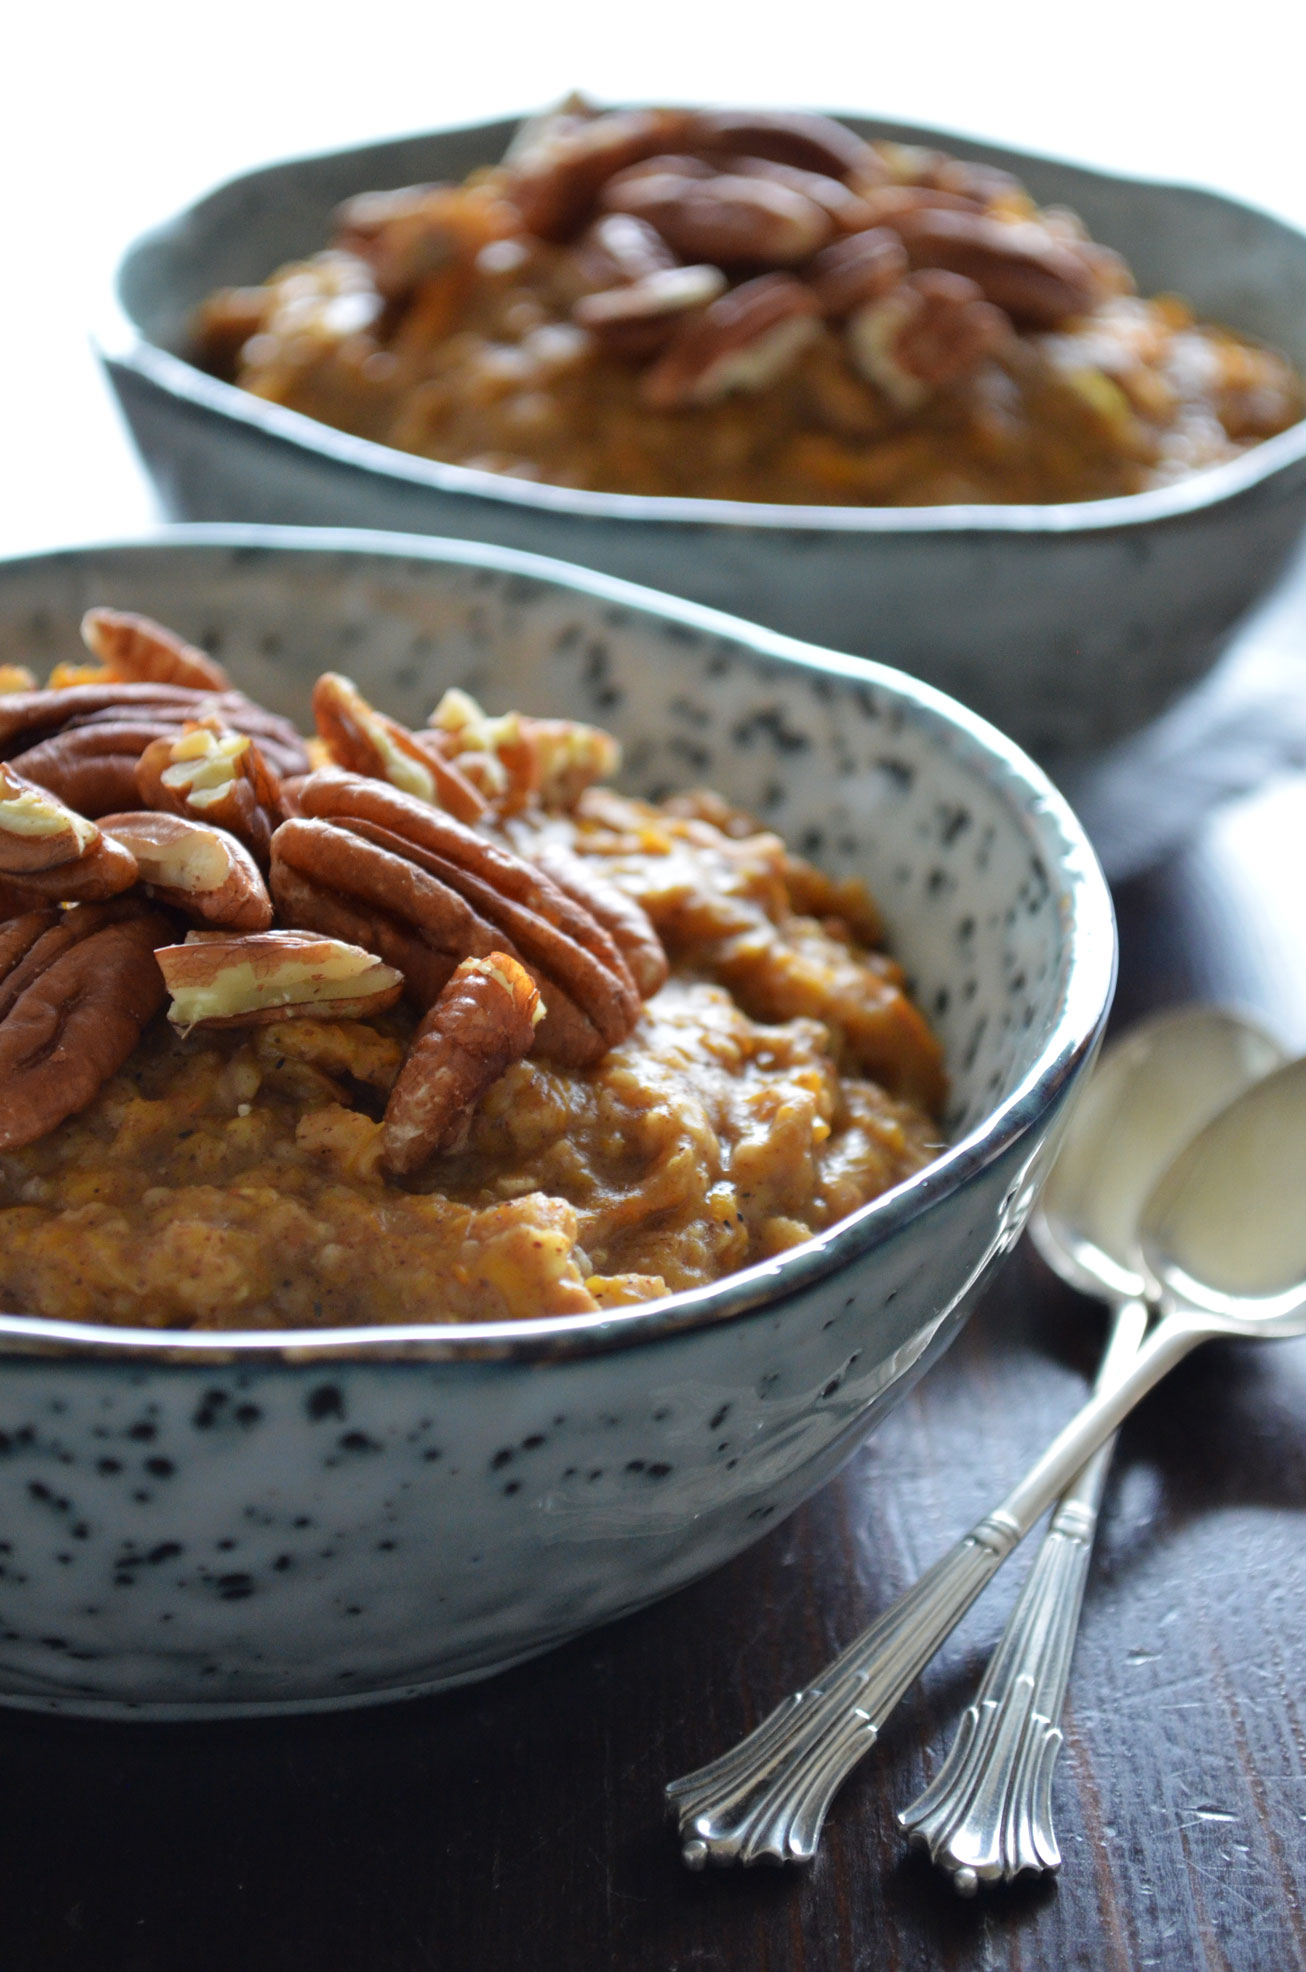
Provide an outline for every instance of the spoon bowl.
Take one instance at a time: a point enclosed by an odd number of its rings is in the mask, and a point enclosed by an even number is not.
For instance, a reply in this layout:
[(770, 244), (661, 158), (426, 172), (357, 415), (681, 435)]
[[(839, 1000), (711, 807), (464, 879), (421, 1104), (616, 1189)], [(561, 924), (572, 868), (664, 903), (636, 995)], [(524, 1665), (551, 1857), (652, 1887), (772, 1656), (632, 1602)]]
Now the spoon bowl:
[(1044, 1261), (1079, 1292), (1116, 1299), (1143, 1298), (1149, 1285), (1135, 1247), (1140, 1212), (1162, 1174), (1195, 1134), (1243, 1090), (1284, 1063), (1284, 1051), (1261, 1027), (1234, 1011), (1208, 1006), (1187, 1006), (1158, 1013), (1106, 1048), (1074, 1111), (1067, 1134), (1030, 1223), (1031, 1236)]
[(1272, 1337), (1306, 1333), (1306, 1057), (1286, 1065), (1245, 1092), (1207, 1125), (1175, 1160), (1150, 1195), (1139, 1223), (1138, 1258), (1166, 1319), (1199, 1316), (1201, 1333)]

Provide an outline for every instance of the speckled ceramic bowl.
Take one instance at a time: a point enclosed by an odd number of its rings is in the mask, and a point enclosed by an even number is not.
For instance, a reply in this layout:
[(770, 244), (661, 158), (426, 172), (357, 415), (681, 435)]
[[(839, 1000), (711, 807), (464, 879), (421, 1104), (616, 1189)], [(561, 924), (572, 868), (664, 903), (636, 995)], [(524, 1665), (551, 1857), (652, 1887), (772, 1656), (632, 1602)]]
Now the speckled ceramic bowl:
[[(193, 308), (217, 286), (254, 281), (325, 242), (334, 205), (355, 191), (461, 176), (502, 153), (515, 125), (506, 121), (275, 164), (232, 181), (130, 247), (99, 334), (101, 351), (138, 445), (172, 517), (397, 528), (486, 540), (569, 559), (754, 618), (790, 634), (897, 665), (953, 693), (1047, 761), (1092, 749), (1142, 724), (1211, 666), (1242, 614), (1272, 585), (1306, 519), (1306, 423), (1231, 463), (1165, 490), (1089, 504), (901, 509), (768, 506), (569, 491), (429, 461), (344, 434), (206, 376), (184, 359)], [(1205, 191), (1114, 176), (977, 144), (953, 134), (849, 118), (862, 133), (935, 145), (1015, 171), (1041, 201), (1075, 207), (1096, 236), (1126, 254), (1145, 292), (1179, 291), (1205, 313), (1269, 341), (1306, 369), (1306, 236), (1274, 218)]]
[(146, 609), (221, 655), (242, 685), (301, 719), (318, 670), (345, 669), (383, 706), (419, 721), (441, 688), (457, 682), (489, 702), (598, 719), (626, 741), (625, 785), (647, 793), (708, 781), (748, 806), (831, 870), (868, 876), (946, 1049), (952, 1081), (948, 1150), (935, 1164), (820, 1238), (712, 1288), (601, 1316), (486, 1326), (209, 1336), (77, 1327), (0, 1314), (0, 1699), (40, 1708), (176, 1715), (331, 1705), (413, 1693), (479, 1676), (652, 1599), (721, 1563), (779, 1520), (831, 1474), (955, 1333), (980, 1282), (1021, 1229), (1065, 1102), (1101, 1031), (1115, 974), (1112, 908), (1091, 851), (1058, 794), (1009, 742), (927, 687), (622, 584), (505, 551), (379, 536), (194, 528), (157, 543), (77, 550), (0, 565), (0, 660), (46, 661), (75, 651), (79, 614), (96, 601)]

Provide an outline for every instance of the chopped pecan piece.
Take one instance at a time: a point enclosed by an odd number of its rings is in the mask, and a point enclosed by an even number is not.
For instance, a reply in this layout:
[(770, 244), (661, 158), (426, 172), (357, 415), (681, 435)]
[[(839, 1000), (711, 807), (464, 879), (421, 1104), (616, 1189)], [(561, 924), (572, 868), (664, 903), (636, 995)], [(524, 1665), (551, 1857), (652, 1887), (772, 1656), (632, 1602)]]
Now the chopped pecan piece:
[(184, 944), (164, 944), (157, 952), (158, 966), (171, 999), (168, 1020), (183, 1030), (262, 1025), (301, 1014), (322, 1018), (363, 1017), (393, 1005), (403, 989), (402, 973), (355, 945), (298, 930), (270, 930), (242, 936), (208, 932), (192, 933)]
[(226, 671), (203, 651), (185, 642), (173, 632), (146, 616), (99, 607), (84, 613), (80, 632), (89, 650), (105, 666), (109, 680), (173, 684), (204, 691), (226, 691), (231, 686)]
[(316, 682), (312, 698), (315, 721), (332, 763), (346, 771), (384, 781), (424, 802), (446, 808), (460, 820), (476, 821), (486, 805), (477, 791), (436, 747), (426, 746), (397, 721), (373, 708), (349, 679), (334, 673), (323, 673)]
[(34, 690), (36, 686), (35, 676), (26, 666), (10, 663), (0, 663), (0, 695)]
[(973, 280), (987, 299), (1021, 326), (1049, 329), (1091, 308), (1099, 297), (1099, 284), (1091, 261), (1070, 242), (1058, 238), (1036, 223), (1007, 222), (964, 212), (929, 209), (899, 215), (892, 222), (916, 268), (940, 268)]
[(888, 174), (874, 150), (845, 126), (831, 118), (810, 112), (722, 110), (698, 112), (691, 120), (686, 136), (687, 148), (735, 152), (834, 177), (874, 183)]
[(80, 1111), (129, 1057), (166, 993), (154, 950), (173, 935), (164, 915), (127, 899), (102, 904), (78, 904), (65, 911), (36, 910), (0, 925), (0, 1150), (14, 1150), (39, 1140), (66, 1118)]
[(687, 405), (714, 403), (734, 392), (761, 392), (786, 372), (819, 329), (817, 299), (809, 288), (791, 276), (775, 273), (749, 281), (724, 295), (682, 327), (661, 359), (645, 375), (641, 388), (645, 401), (657, 408), (669, 409)]
[(626, 174), (603, 188), (603, 203), (611, 209), (633, 213), (653, 226), (675, 252), (687, 260), (727, 267), (785, 267), (804, 261), (829, 240), (834, 227), (828, 211), (803, 192), (769, 178), (723, 174), (700, 178), (676, 172), (652, 171)]
[(129, 889), (138, 877), (134, 857), (116, 842), (103, 837), (96, 825), (8, 766), (0, 763), (0, 874), (35, 901), (70, 902), (97, 902)]
[(499, 815), (512, 814), (533, 803), (554, 810), (571, 809), (588, 786), (617, 774), (621, 760), (620, 743), (606, 731), (578, 721), (535, 718), (513, 712), (497, 716), (488, 715), (469, 694), (456, 687), (446, 691), (430, 717), (429, 739), (475, 784)]
[(148, 808), (199, 820), (234, 835), (264, 867), (268, 860), (272, 832), (282, 817), (279, 787), (256, 743), (246, 735), (226, 730), (217, 719), (188, 726), (179, 733), (153, 740), (135, 765), (135, 793)]
[(906, 410), (925, 400), (933, 391), (968, 376), (1010, 339), (1012, 332), (1008, 317), (987, 301), (976, 285), (963, 277), (936, 269), (908, 276), (887, 295), (856, 310), (846, 325), (849, 349), (856, 367), (897, 405)]
[(687, 317), (705, 307), (723, 293), (727, 285), (725, 275), (715, 266), (704, 264), (660, 270), (626, 286), (580, 298), (572, 310), (575, 320), (597, 338), (603, 347), (619, 355), (647, 357), (661, 347)]
[(366, 262), (379, 293), (390, 301), (401, 300), (453, 261), (470, 262), (483, 247), (503, 237), (512, 227), (512, 211), (484, 187), (458, 187), (447, 184), (420, 184), (390, 191), (364, 193), (351, 198), (336, 210), (336, 246)]
[(410, 1175), (436, 1151), (454, 1151), (465, 1145), (473, 1113), (480, 1100), (510, 1066), (528, 1054), (545, 1011), (535, 981), (511, 956), (497, 950), (482, 958), (468, 958), (459, 965), (421, 1023), (388, 1101), (383, 1124), (383, 1157), (386, 1168), (396, 1176)]
[(573, 1067), (589, 1065), (629, 1032), (640, 1014), (640, 993), (620, 949), (593, 912), (562, 891), (543, 871), (448, 816), (380, 783), (326, 770), (310, 777), (299, 792), (303, 816), (284, 823), (274, 838), (270, 887), (282, 917), (340, 936), (351, 935), (400, 967), (417, 1002), (429, 1007), (461, 958), (505, 950), (525, 964), (541, 985), (549, 1010), (538, 1037), (539, 1052)]
[(119, 845), (134, 858), (138, 874), (155, 898), (209, 924), (241, 931), (264, 931), (272, 925), (273, 907), (257, 865), (245, 845), (225, 830), (170, 812), (138, 811), (102, 817), (100, 825), (106, 839)]

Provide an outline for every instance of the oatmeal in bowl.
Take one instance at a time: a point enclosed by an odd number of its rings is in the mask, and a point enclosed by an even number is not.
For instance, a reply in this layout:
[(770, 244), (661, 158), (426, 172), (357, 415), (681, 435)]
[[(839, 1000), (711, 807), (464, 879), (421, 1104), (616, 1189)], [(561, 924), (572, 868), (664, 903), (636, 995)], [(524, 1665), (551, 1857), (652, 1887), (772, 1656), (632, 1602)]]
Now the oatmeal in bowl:
[(584, 1315), (694, 1289), (809, 1240), (924, 1166), (941, 1146), (942, 1051), (884, 948), (880, 914), (862, 882), (833, 880), (710, 791), (649, 803), (604, 785), (621, 763), (616, 739), (582, 722), (486, 712), (463, 690), (446, 691), (419, 732), (375, 709), (344, 675), (323, 673), (312, 688), (313, 739), (231, 690), (220, 666), (148, 617), (92, 608), (82, 625), (94, 662), (0, 697), (0, 1084), (0, 1305), (54, 1318), (149, 1327), (303, 1329)]

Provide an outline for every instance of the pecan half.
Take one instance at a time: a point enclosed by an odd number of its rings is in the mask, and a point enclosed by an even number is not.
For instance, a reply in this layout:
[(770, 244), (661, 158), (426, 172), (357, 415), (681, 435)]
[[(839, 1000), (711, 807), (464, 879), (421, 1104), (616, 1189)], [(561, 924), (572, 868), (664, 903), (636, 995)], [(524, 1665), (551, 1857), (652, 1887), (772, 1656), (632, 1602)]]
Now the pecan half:
[(835, 119), (809, 112), (724, 110), (700, 111), (691, 120), (686, 136), (687, 148), (735, 152), (834, 177), (874, 183), (888, 174), (873, 148)]
[(904, 243), (915, 268), (939, 268), (972, 279), (987, 299), (1022, 326), (1049, 329), (1090, 309), (1099, 298), (1099, 284), (1090, 260), (1068, 241), (1057, 238), (1036, 223), (1010, 223), (966, 212), (929, 209), (900, 214), (891, 222)]
[(839, 320), (858, 307), (889, 292), (908, 271), (908, 255), (896, 233), (886, 228), (874, 227), (831, 244), (815, 256), (805, 274), (823, 314)]
[(826, 211), (838, 232), (854, 234), (874, 224), (872, 208), (863, 197), (838, 178), (771, 160), (749, 157), (729, 157), (723, 161), (723, 169), (728, 175), (760, 178), (789, 187)]
[(285, 822), (274, 837), (270, 885), (280, 914), (300, 924), (356, 938), (404, 970), (412, 997), (429, 1007), (461, 958), (504, 950), (527, 966), (542, 988), (549, 1010), (538, 1037), (539, 1052), (570, 1066), (588, 1066), (630, 1031), (639, 1015), (641, 996), (621, 951), (594, 913), (563, 892), (544, 872), (448, 816), (379, 783), (325, 769), (306, 780), (298, 795), (304, 816)]
[(634, 215), (620, 212), (602, 214), (589, 228), (576, 247), (578, 263), (586, 276), (598, 290), (638, 281), (676, 265), (675, 257), (654, 228)]
[(726, 278), (718, 268), (705, 264), (662, 269), (630, 284), (581, 298), (573, 307), (574, 320), (596, 337), (603, 348), (620, 355), (644, 357), (661, 348), (685, 319), (714, 301), (726, 289)]
[(214, 717), (229, 729), (256, 738), (275, 774), (305, 772), (308, 762), (303, 743), (291, 724), (235, 692), (205, 693), (179, 685), (111, 682), (74, 685), (66, 689), (16, 693), (0, 698), (0, 758), (7, 758), (23, 773), (87, 816), (128, 808), (135, 802), (135, 765), (145, 747), (158, 737), (181, 730), (187, 723)]
[(191, 934), (183, 945), (165, 944), (157, 952), (158, 967), (171, 997), (168, 1020), (183, 1030), (262, 1025), (303, 1014), (326, 1019), (364, 1017), (394, 1005), (403, 988), (402, 974), (355, 945), (298, 930), (270, 930), (243, 936), (204, 932)]
[(524, 839), (520, 845), (522, 855), (541, 869), (563, 891), (592, 914), (607, 932), (625, 959), (642, 999), (649, 1000), (666, 982), (670, 970), (666, 951), (641, 905), (558, 842), (544, 835), (532, 841)]
[(723, 267), (785, 267), (804, 261), (828, 241), (835, 227), (827, 210), (804, 193), (771, 178), (721, 174), (700, 179), (679, 172), (628, 173), (604, 188), (601, 199), (610, 209), (633, 213), (653, 226), (675, 252), (689, 261), (710, 263)]
[(332, 762), (345, 771), (383, 780), (424, 802), (446, 808), (462, 821), (475, 821), (486, 805), (477, 791), (436, 748), (425, 746), (403, 725), (372, 707), (348, 678), (336, 673), (323, 673), (314, 686), (312, 702), (316, 725)]
[(543, 239), (561, 240), (571, 236), (589, 215), (601, 187), (615, 173), (640, 160), (683, 147), (682, 138), (692, 119), (689, 111), (650, 109), (612, 112), (594, 117), (559, 117), (541, 125), (535, 140), (513, 154), (507, 181), (507, 192), (528, 228)]
[(106, 899), (130, 888), (137, 879), (137, 866), (129, 851), (107, 837), (91, 822), (7, 765), (0, 764), (0, 873), (33, 901), (90, 902)]
[(47, 791), (0, 762), (0, 873), (16, 877), (79, 860), (94, 847), (100, 836), (96, 826)]
[(208, 655), (147, 616), (100, 607), (85, 612), (80, 631), (89, 650), (106, 666), (110, 680), (174, 684), (205, 691), (226, 691), (231, 683), (225, 670)]
[(667, 409), (715, 402), (734, 392), (761, 392), (788, 370), (819, 329), (819, 305), (813, 292), (794, 277), (777, 273), (759, 277), (728, 292), (682, 327), (665, 353), (642, 379), (641, 394), (650, 406)]
[(102, 904), (78, 904), (65, 911), (37, 910), (0, 925), (0, 1150), (14, 1150), (39, 1140), (62, 1121), (81, 1110), (130, 1056), (143, 1030), (165, 998), (163, 979), (153, 953), (173, 935), (165, 916), (132, 899)]
[(383, 1124), (383, 1161), (388, 1171), (397, 1176), (412, 1174), (435, 1152), (458, 1150), (465, 1144), (473, 1112), (483, 1096), (515, 1061), (526, 1057), (545, 1012), (536, 983), (511, 956), (497, 950), (482, 958), (467, 958), (457, 968), (420, 1025), (388, 1101)]
[(217, 719), (186, 727), (182, 732), (151, 741), (137, 761), (134, 775), (136, 796), (150, 809), (191, 817), (228, 832), (247, 848), (262, 866), (267, 866), (272, 832), (282, 817), (279, 788), (256, 743), (247, 736), (226, 730)]
[(935, 391), (972, 373), (1013, 335), (1008, 317), (987, 301), (976, 285), (961, 276), (928, 269), (903, 280), (889, 294), (856, 310), (847, 323), (848, 348), (856, 368), (902, 409), (912, 409)]
[(226, 831), (175, 813), (138, 811), (102, 817), (100, 825), (106, 839), (118, 844), (134, 858), (139, 880), (145, 883), (154, 898), (204, 922), (241, 931), (262, 931), (271, 927), (273, 916), (271, 901), (256, 863), (244, 844)]

